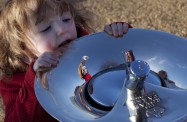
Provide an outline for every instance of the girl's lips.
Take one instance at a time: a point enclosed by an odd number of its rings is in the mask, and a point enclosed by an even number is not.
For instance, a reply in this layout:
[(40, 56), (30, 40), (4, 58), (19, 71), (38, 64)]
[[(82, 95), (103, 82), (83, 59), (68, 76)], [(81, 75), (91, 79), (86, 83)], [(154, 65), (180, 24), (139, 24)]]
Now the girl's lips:
[(71, 42), (73, 41), (71, 40), (67, 40), (63, 42), (57, 47), (59, 48), (63, 46), (65, 46)]

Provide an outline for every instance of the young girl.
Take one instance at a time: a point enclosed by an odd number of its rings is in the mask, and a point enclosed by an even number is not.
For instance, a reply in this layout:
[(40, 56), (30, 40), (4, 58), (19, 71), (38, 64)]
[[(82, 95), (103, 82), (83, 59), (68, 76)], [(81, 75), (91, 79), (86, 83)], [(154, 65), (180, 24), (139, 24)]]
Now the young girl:
[[(45, 111), (41, 106), (38, 101), (35, 95), (34, 88), (34, 80), (37, 70), (42, 67), (46, 68), (50, 68), (52, 66), (56, 66), (62, 53), (54, 53), (58, 48), (63, 46), (79, 37), (86, 35), (91, 28), (91, 26), (89, 22), (91, 18), (85, 9), (81, 9), (77, 7), (78, 2), (74, 0), (8, 0), (1, 12), (0, 19), (0, 93), (3, 99), (3, 102), (5, 106), (5, 122), (10, 122), (14, 121), (21, 122), (50, 122), (57, 121), (47, 113)], [(114, 23), (105, 26), (104, 31), (113, 36), (118, 37), (122, 36), (123, 34), (127, 33), (128, 29), (130, 26), (126, 23)]]

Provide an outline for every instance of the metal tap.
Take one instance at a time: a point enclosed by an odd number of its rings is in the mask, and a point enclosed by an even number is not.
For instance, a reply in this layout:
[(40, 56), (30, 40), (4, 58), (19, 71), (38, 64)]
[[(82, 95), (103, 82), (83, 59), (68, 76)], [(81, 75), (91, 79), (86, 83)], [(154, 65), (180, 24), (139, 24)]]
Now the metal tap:
[(126, 104), (128, 108), (130, 116), (129, 118), (131, 122), (146, 122), (146, 117), (144, 109), (142, 109), (138, 105), (137, 106), (135, 101), (137, 98), (141, 98), (144, 94), (145, 93), (144, 90), (143, 85), (144, 87), (144, 82), (150, 71), (150, 67), (149, 66), (145, 61), (139, 60), (135, 60), (135, 58), (132, 51), (130, 50), (131, 51), (127, 51), (126, 50), (125, 55), (126, 73), (125, 86), (127, 89), (127, 99)]

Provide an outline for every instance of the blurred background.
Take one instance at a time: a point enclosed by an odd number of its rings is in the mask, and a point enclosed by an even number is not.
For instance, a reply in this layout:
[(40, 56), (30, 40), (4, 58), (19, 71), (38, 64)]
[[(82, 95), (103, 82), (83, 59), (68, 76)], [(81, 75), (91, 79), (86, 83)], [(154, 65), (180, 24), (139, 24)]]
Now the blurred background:
[[(100, 25), (97, 30), (98, 31), (102, 31), (104, 25), (113, 22), (126, 22), (130, 23), (133, 27), (138, 28), (144, 28), (149, 29), (158, 30), (174, 34), (182, 37), (187, 38), (187, 1), (185, 0), (87, 0), (84, 4), (91, 10), (97, 14), (104, 22), (105, 23)], [(0, 100), (0, 122), (3, 122), (4, 116), (4, 110), (1, 99)], [(2, 3), (6, 0), (0, 0), (0, 8), (2, 4)]]
[[(105, 23), (110, 23), (116, 21), (124, 21), (130, 23), (133, 27), (138, 28), (142, 28), (159, 30), (174, 34), (180, 36), (187, 38), (187, 1), (185, 0), (88, 0), (85, 4), (89, 6), (90, 9), (99, 15), (103, 19)], [(102, 29), (104, 25), (101, 25), (100, 29)]]

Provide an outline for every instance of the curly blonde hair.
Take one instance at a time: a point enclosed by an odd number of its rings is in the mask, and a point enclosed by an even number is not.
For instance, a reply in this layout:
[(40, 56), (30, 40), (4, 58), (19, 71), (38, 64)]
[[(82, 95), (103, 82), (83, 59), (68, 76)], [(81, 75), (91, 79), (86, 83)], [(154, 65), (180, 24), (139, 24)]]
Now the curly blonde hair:
[[(36, 20), (35, 24), (36, 24), (42, 21), (46, 16), (46, 9), (49, 7), (59, 14), (61, 14), (65, 11), (70, 11), (74, 18), (76, 26), (79, 27), (83, 28), (89, 32), (93, 31), (94, 30), (92, 25), (93, 21), (92, 15), (94, 15), (94, 14), (83, 7), (81, 3), (81, 0), (8, 0), (2, 9), (0, 13), (0, 79), (4, 78), (6, 76), (12, 76), (15, 72), (20, 71), (26, 71), (28, 65), (29, 64), (25, 63), (24, 59), (28, 59), (29, 62), (33, 61), (36, 57), (33, 52), (32, 49), (34, 49), (32, 44), (29, 40), (26, 35), (26, 33), (29, 29), (30, 23), (30, 18), (31, 16), (36, 18)], [(34, 5), (34, 9), (30, 6)]]

